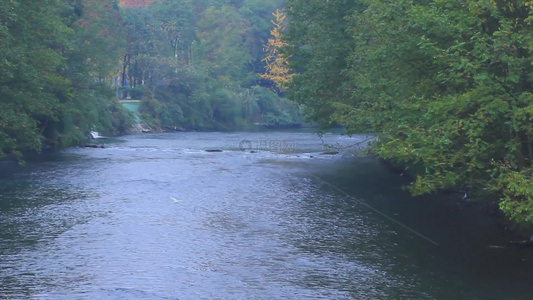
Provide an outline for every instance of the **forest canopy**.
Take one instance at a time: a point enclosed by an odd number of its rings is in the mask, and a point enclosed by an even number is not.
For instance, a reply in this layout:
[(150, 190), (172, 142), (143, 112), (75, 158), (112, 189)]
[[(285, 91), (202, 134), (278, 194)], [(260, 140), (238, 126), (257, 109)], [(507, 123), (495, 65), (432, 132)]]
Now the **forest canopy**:
[(124, 132), (128, 126), (129, 118), (116, 101), (112, 101), (114, 94), (106, 82), (116, 67), (115, 60), (124, 48), (125, 42), (122, 26), (114, 26), (120, 22), (119, 7), (112, 1), (80, 0), (65, 1), (43, 0), (37, 6), (35, 1), (27, 0), (4, 1), (0, 8), (0, 155), (11, 154), (20, 157), (23, 151), (39, 151), (43, 148), (71, 145), (81, 140), (89, 130), (98, 130), (105, 133)]
[(265, 80), (261, 76), (265, 71), (265, 45), (271, 36), (273, 14), (283, 3), (275, 0), (219, 1), (153, 1), (139, 8), (137, 3), (122, 10), (127, 34), (128, 46), (124, 54), (121, 75), (122, 97), (142, 98), (141, 116), (152, 128), (180, 128), (198, 130), (230, 130), (248, 128), (254, 124), (281, 126), (297, 125), (301, 122), (298, 109), (289, 101), (283, 98), (283, 94), (271, 80)]
[(131, 125), (131, 117), (117, 101), (122, 98), (142, 100), (141, 116), (155, 131), (167, 128), (203, 130), (226, 130), (247, 128), (255, 124), (280, 126), (300, 124), (299, 111), (272, 82), (261, 78), (265, 68), (263, 48), (271, 35), (273, 14), (284, 1), (268, 0), (225, 1), (221, 0), (162, 1), (70, 0), (43, 0), (37, 6), (33, 0), (5, 1), (0, 9), (0, 113), (0, 157), (10, 154), (20, 158), (23, 152), (75, 145), (84, 140), (88, 132), (93, 130), (106, 134), (125, 133)]
[(246, 129), (254, 125), (291, 126), (301, 124), (300, 106), (308, 120), (325, 128), (341, 125), (349, 134), (365, 132), (377, 136), (369, 152), (407, 170), (414, 178), (408, 189), (415, 195), (446, 190), (463, 191), (466, 197), (478, 197), (496, 204), (511, 219), (522, 225), (533, 226), (533, 20), (533, 0), (380, 0), (183, 0), (41, 0), (37, 6), (33, 0), (7, 0), (0, 7), (0, 158), (10, 154), (21, 159), (24, 152), (63, 147), (80, 143), (92, 129), (105, 134), (124, 133), (131, 127), (132, 117), (119, 103), (119, 99), (141, 100), (140, 117), (154, 130), (225, 130)]
[(381, 1), (365, 0), (287, 0), (286, 11), (290, 22), (284, 37), (286, 44), (282, 51), (291, 58), (290, 66), (296, 73), (288, 86), (289, 97), (307, 107), (307, 117), (325, 127), (341, 125), (350, 133), (371, 132), (378, 137), (369, 152), (406, 168), (416, 178), (408, 188), (415, 195), (445, 190), (455, 190), (465, 192), (465, 198), (475, 196), (495, 202), (508, 217), (522, 225), (533, 226), (533, 62), (531, 54), (533, 49), (533, 1), (441, 0), (385, 0)]

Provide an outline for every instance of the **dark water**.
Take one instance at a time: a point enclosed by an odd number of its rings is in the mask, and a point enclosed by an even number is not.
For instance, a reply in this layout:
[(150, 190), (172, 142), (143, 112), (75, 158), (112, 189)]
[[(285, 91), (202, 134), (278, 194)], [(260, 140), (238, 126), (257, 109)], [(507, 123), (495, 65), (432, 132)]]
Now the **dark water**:
[[(22, 168), (7, 162), (0, 162), (0, 298), (5, 299), (530, 299), (533, 291), (533, 252), (519, 249), (489, 249), (487, 245), (503, 245), (509, 239), (493, 221), (474, 207), (464, 207), (442, 196), (410, 197), (401, 188), (406, 179), (390, 173), (372, 158), (352, 155), (355, 147), (344, 149), (336, 156), (322, 155), (323, 143), (316, 135), (299, 133), (181, 133), (158, 135), (130, 136), (111, 141), (105, 149), (68, 149)], [(324, 136), (326, 144), (350, 146), (366, 139), (361, 136), (352, 137)], [(207, 153), (204, 149), (224, 149), (222, 153)]]

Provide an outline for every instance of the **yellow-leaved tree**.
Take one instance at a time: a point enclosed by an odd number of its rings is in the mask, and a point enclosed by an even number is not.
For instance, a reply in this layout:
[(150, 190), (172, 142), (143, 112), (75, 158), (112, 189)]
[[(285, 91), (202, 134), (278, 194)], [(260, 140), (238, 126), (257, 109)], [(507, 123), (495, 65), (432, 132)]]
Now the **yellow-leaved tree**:
[(266, 62), (265, 73), (260, 76), (266, 79), (272, 80), (280, 90), (284, 90), (286, 84), (291, 78), (290, 70), (287, 59), (279, 50), (284, 44), (281, 38), (284, 27), (284, 23), (286, 16), (283, 12), (277, 9), (272, 15), (276, 18), (271, 21), (274, 26), (271, 32), (272, 37), (268, 39), (268, 41), (263, 50), (268, 54), (262, 61)]

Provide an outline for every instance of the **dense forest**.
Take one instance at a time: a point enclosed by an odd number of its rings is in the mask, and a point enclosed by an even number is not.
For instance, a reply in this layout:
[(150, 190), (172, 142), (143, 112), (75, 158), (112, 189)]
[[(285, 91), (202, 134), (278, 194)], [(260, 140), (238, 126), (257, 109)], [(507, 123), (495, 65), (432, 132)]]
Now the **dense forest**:
[(141, 118), (153, 128), (178, 128), (200, 130), (230, 130), (248, 128), (253, 124), (277, 126), (299, 124), (299, 110), (289, 101), (283, 98), (281, 90), (271, 81), (262, 77), (265, 72), (265, 46), (271, 37), (273, 14), (283, 4), (278, 0), (214, 1), (154, 1), (143, 5), (137, 1), (124, 1), (123, 15), (126, 33), (127, 45), (122, 60), (119, 97), (142, 99)]
[(246, 129), (255, 124), (280, 126), (297, 124), (301, 121), (297, 107), (283, 97), (283, 93), (274, 82), (262, 77), (266, 66), (264, 46), (271, 36), (273, 13), (283, 5), (283, 1), (270, 0), (223, 1), (219, 0), (171, 1), (61, 0), (45, 0), (36, 5), (34, 0), (6, 1), (0, 11), (0, 157), (9, 154), (21, 157), (24, 152), (74, 145), (84, 140), (88, 132), (93, 130), (106, 134), (124, 133), (130, 128), (132, 119), (117, 100), (122, 98), (142, 100), (140, 111), (142, 119), (154, 130), (175, 129), (212, 130)]
[(409, 188), (414, 195), (446, 190), (458, 190), (466, 198), (479, 197), (498, 205), (509, 218), (531, 228), (533, 224), (533, 58), (533, 1), (515, 0), (508, 1), (466, 0), (356, 0), (288, 0), (286, 7), (289, 24), (284, 36), (286, 44), (282, 52), (289, 57), (294, 76), (288, 87), (289, 97), (305, 105), (307, 117), (325, 126), (343, 125), (349, 133), (372, 132), (378, 137), (369, 151), (402, 167), (415, 177)]
[(348, 133), (371, 133), (377, 137), (367, 151), (402, 168), (414, 177), (409, 189), (415, 195), (440, 191), (461, 191), (466, 199), (477, 197), (498, 205), (505, 215), (518, 224), (533, 228), (533, 59), (533, 0), (381, 0), (196, 0), (184, 1), (162, 0), (41, 0), (37, 6), (33, 0), (3, 1), (0, 11), (0, 156), (13, 155), (20, 158), (24, 152), (78, 144), (91, 129), (107, 134), (124, 133), (131, 127), (132, 117), (119, 103), (118, 99), (141, 99), (140, 112), (142, 120), (153, 129), (222, 130), (246, 129), (256, 124), (277, 126), (300, 124), (300, 107), (309, 122), (316, 122), (324, 128), (343, 126)]
[(0, 10), (0, 157), (10, 154), (20, 157), (24, 151), (39, 151), (44, 148), (55, 148), (74, 144), (83, 139), (88, 130), (96, 130), (106, 133), (115, 133), (124, 132), (129, 127), (130, 119), (115, 99), (113, 91), (108, 83), (109, 75), (116, 69), (118, 57), (126, 45), (125, 32), (122, 26), (114, 26), (121, 22), (119, 7), (111, 1), (83, 0), (62, 1), (48, 0), (38, 1), (23, 0), (19, 1), (3, 1)]

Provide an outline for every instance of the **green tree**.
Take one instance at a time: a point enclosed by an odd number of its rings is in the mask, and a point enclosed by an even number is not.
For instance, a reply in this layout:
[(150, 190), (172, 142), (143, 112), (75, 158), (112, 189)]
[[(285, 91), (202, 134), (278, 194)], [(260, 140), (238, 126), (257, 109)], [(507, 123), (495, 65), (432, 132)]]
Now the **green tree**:
[(245, 38), (247, 39), (246, 43), (250, 51), (253, 72), (258, 73), (263, 73), (265, 64), (262, 60), (263, 60), (265, 54), (264, 47), (268, 40), (272, 26), (271, 22), (272, 14), (278, 6), (277, 6), (276, 1), (270, 0), (271, 1), (259, 0), (246, 0), (240, 10), (240, 13), (247, 22), (250, 29), (247, 36)]
[[(302, 73), (294, 76), (291, 95), (311, 107), (313, 118), (325, 124), (342, 124), (350, 133), (370, 129), (377, 133), (378, 140), (370, 149), (376, 155), (410, 167), (416, 177), (409, 189), (415, 194), (427, 193), (449, 188), (467, 189), (475, 195), (489, 199), (499, 198), (500, 208), (512, 219), (524, 225), (533, 225), (533, 191), (529, 185), (533, 158), (530, 121), (531, 117), (533, 62), (531, 56), (532, 30), (530, 1), (488, 1), (476, 0), (460, 1), (444, 0), (436, 1), (392, 0), (378, 1), (362, 0), (355, 3), (349, 15), (341, 14), (335, 19), (331, 9), (345, 3), (341, 0), (330, 1), (324, 6), (313, 3), (305, 10), (301, 1), (288, 1), (288, 10), (291, 23), (286, 38), (290, 45), (285, 50), (294, 57), (293, 68)], [(324, 85), (328, 73), (339, 83)], [(336, 39), (326, 38), (336, 32), (341, 35)], [(332, 57), (323, 49), (331, 49)]]
[[(148, 90), (141, 109), (150, 122), (157, 127), (166, 128), (214, 129), (223, 130), (244, 128), (253, 123), (261, 123), (261, 116), (269, 112), (279, 117), (278, 110), (294, 110), (293, 106), (285, 105), (284, 101), (272, 101), (269, 111), (258, 111), (257, 84), (262, 82), (259, 76), (264, 68), (262, 47), (269, 35), (271, 13), (276, 9), (276, 1), (258, 1), (254, 0), (240, 1), (165, 1), (151, 3), (146, 8), (124, 9), (124, 15), (128, 32), (128, 47), (123, 60), (123, 82), (128, 82), (130, 95), (144, 85), (143, 91)], [(297, 115), (291, 111), (285, 114), (290, 116)]]
[(0, 73), (0, 156), (10, 153), (20, 157), (24, 151), (39, 151), (44, 147), (54, 147), (70, 145), (84, 139), (84, 134), (93, 128), (108, 132), (125, 129), (127, 117), (113, 99), (113, 94), (108, 85), (111, 81), (115, 61), (121, 48), (118, 7), (114, 1), (97, 1), (87, 0), (65, 1), (50, 1), (46, 0), (38, 5), (31, 1), (6, 1), (2, 6), (0, 33), (1, 44), (0, 59), (2, 66)]
[(287, 57), (292, 57), (290, 64), (291, 69), (296, 73), (288, 86), (288, 97), (305, 106), (305, 113), (309, 121), (320, 123), (323, 127), (333, 126), (339, 122), (331, 117), (334, 111), (333, 103), (342, 102), (350, 98), (350, 88), (345, 87), (351, 83), (347, 74), (348, 64), (346, 59), (352, 52), (354, 48), (354, 39), (349, 30), (350, 22), (346, 19), (361, 5), (356, 1), (342, 0), (328, 1), (312, 0), (308, 1), (300, 0), (287, 1), (285, 10), (288, 16), (289, 22), (288, 28), (284, 33), (284, 39), (289, 43), (280, 51)]
[(204, 52), (203, 54), (211, 75), (224, 83), (224, 85), (229, 85), (235, 82), (242, 82), (250, 71), (249, 66), (251, 58), (247, 48), (243, 46), (245, 42), (242, 38), (246, 36), (248, 29), (245, 22), (234, 8), (230, 6), (224, 6), (221, 8), (209, 7), (203, 12), (198, 21), (198, 34), (199, 40), (203, 45)]
[(195, 22), (192, 3), (188, 1), (170, 1), (166, 1), (158, 2), (154, 2), (150, 8), (153, 16), (164, 33), (171, 48), (175, 59), (184, 63), (189, 63), (190, 44), (195, 38)]
[(40, 150), (44, 139), (42, 134), (50, 120), (58, 119), (60, 103), (57, 94), (69, 94), (69, 84), (66, 79), (57, 74), (56, 70), (64, 65), (64, 59), (60, 53), (69, 49), (68, 39), (73, 32), (61, 20), (62, 4), (56, 1), (43, 1), (42, 5), (36, 5), (31, 1), (8, 1), (2, 5), (0, 17), (1, 60), (2, 67), (0, 71), (0, 156), (10, 152), (19, 156), (23, 150)]

